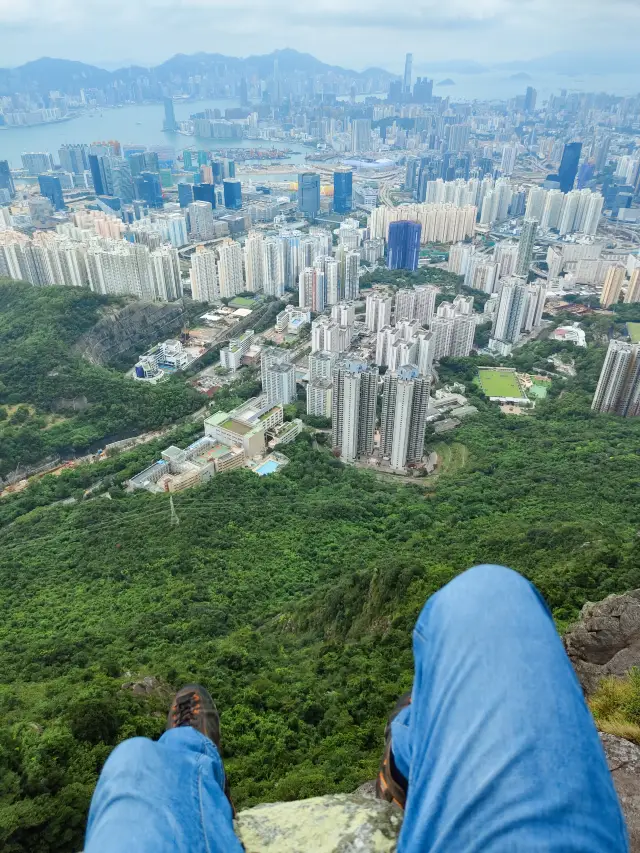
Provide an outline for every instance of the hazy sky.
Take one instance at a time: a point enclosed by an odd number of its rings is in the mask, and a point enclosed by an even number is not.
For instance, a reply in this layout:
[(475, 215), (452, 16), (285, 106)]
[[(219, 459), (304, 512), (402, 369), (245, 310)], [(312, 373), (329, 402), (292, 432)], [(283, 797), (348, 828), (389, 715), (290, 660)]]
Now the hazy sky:
[(121, 63), (155, 64), (178, 52), (208, 51), (241, 56), (289, 47), (312, 53), (324, 61), (360, 69), (377, 64), (399, 73), (405, 51), (413, 51), (415, 66), (448, 60), (471, 60), (486, 63), (530, 59), (561, 51), (596, 52), (607, 55), (637, 54), (640, 0), (392, 0), (208, 0), (0, 0), (0, 66), (13, 66), (45, 55), (79, 60), (111, 66)]

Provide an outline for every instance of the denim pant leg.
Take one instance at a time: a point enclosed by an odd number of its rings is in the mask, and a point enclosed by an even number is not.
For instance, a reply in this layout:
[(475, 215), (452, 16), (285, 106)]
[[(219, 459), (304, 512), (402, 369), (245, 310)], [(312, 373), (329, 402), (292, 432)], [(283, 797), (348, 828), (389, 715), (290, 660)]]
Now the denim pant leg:
[(209, 853), (242, 853), (242, 848), (234, 833), (231, 807), (224, 793), (224, 770), (218, 750), (210, 740), (192, 728), (182, 727), (165, 732), (158, 742), (143, 738), (134, 738), (119, 745), (105, 763), (92, 799), (86, 835), (85, 853)]
[(410, 784), (398, 851), (402, 853), (624, 853), (629, 849), (624, 821), (600, 741), (577, 680), (545, 604), (533, 586), (515, 572), (498, 566), (482, 565), (462, 574), (428, 600), (414, 630), (415, 676), (411, 706), (401, 712), (392, 725), (392, 742), (395, 760)]

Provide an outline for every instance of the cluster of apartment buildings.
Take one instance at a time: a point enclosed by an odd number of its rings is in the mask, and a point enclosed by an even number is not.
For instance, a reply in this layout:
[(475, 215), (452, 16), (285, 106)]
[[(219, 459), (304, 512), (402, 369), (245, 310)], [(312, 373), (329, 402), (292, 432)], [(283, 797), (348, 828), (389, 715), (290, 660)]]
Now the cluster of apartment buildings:
[(373, 209), (369, 217), (369, 227), (371, 238), (388, 240), (389, 228), (392, 222), (405, 221), (415, 222), (421, 225), (420, 241), (423, 245), (430, 242), (443, 243), (455, 243), (472, 237), (475, 229), (477, 209), (474, 205), (457, 206), (453, 203), (421, 203), (417, 204), (402, 204), (395, 207), (378, 207)]
[(340, 225), (337, 246), (334, 254), (331, 232), (314, 226), (305, 235), (295, 229), (282, 229), (276, 234), (266, 235), (259, 231), (250, 231), (243, 247), (234, 240), (226, 239), (214, 247), (198, 246), (192, 258), (191, 283), (193, 297), (200, 301), (213, 302), (222, 297), (230, 297), (242, 292), (261, 292), (274, 297), (282, 297), (286, 289), (299, 289), (299, 308), (322, 312), (325, 307), (341, 300), (357, 298), (361, 258), (366, 248), (370, 256), (384, 253), (384, 246), (365, 246), (364, 233), (357, 220), (347, 220)]
[(529, 192), (525, 212), (525, 217), (538, 220), (541, 232), (557, 231), (560, 236), (577, 233), (594, 236), (597, 230), (604, 206), (604, 198), (600, 192), (594, 192), (588, 188), (572, 190), (566, 193), (558, 189), (546, 189), (542, 187), (532, 187)]
[(181, 297), (183, 291), (177, 250), (166, 243), (151, 251), (146, 246), (91, 233), (88, 238), (78, 241), (60, 233), (38, 232), (31, 239), (19, 231), (0, 231), (0, 275), (28, 282), (36, 286), (61, 285), (90, 288), (94, 292), (107, 295), (131, 295), (147, 301), (171, 301)]

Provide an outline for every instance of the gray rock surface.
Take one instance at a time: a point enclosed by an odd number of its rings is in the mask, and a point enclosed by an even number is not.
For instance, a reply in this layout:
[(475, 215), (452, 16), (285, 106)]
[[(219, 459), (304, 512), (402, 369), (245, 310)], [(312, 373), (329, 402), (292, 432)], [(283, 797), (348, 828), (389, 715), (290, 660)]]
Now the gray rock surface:
[(584, 604), (578, 624), (564, 636), (565, 647), (585, 691), (588, 695), (593, 692), (602, 678), (609, 675), (622, 676), (635, 666), (640, 666), (640, 589), (621, 595), (612, 595), (600, 602)]
[(135, 302), (116, 310), (110, 310), (101, 318), (95, 326), (79, 339), (75, 346), (75, 351), (92, 364), (106, 365), (112, 362), (123, 353), (132, 350), (140, 353), (159, 340), (168, 338), (179, 329), (184, 317), (184, 310), (181, 302), (167, 303), (153, 303)]
[(631, 853), (640, 853), (640, 747), (629, 741), (602, 732), (601, 739), (604, 747), (608, 765), (611, 771), (616, 789), (624, 812), (630, 839), (630, 847)]
[(236, 831), (247, 853), (394, 853), (403, 813), (395, 806), (356, 792), (349, 795), (332, 795), (294, 802), (265, 804), (240, 812), (236, 822)]

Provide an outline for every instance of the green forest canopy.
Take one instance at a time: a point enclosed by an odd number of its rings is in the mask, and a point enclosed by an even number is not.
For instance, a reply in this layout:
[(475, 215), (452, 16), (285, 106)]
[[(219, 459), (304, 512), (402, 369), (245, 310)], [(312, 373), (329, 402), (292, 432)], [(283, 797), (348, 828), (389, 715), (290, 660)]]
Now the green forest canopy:
[[(535, 417), (507, 418), (488, 404), (454, 436), (470, 451), (470, 464), (454, 476), (440, 478), (436, 488), (382, 484), (371, 474), (343, 466), (325, 450), (313, 450), (305, 436), (285, 449), (292, 461), (281, 474), (260, 478), (247, 471), (232, 472), (174, 498), (181, 526), (169, 528), (167, 497), (144, 494), (35, 509), (0, 532), (0, 670), (4, 675), (0, 693), (0, 843), (6, 851), (73, 851), (80, 848), (87, 807), (100, 766), (115, 743), (134, 734), (160, 735), (168, 693), (187, 680), (199, 679), (210, 687), (221, 709), (227, 765), (237, 805), (350, 790), (374, 775), (381, 747), (384, 717), (398, 693), (411, 683), (410, 631), (426, 597), (465, 567), (487, 560), (511, 565), (536, 581), (560, 622), (573, 618), (584, 601), (640, 585), (638, 488), (640, 484), (639, 422), (590, 415), (587, 395), (577, 388), (540, 406)], [(121, 688), (123, 682), (146, 675), (157, 677), (167, 690), (142, 699)]]

